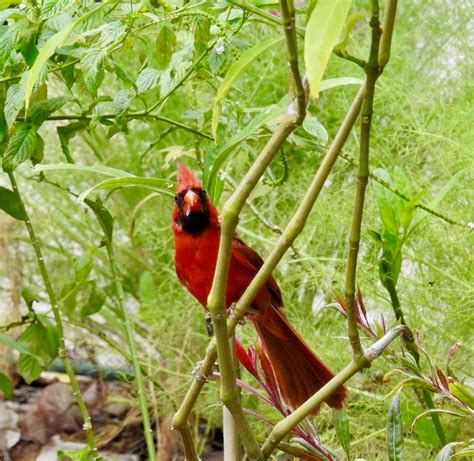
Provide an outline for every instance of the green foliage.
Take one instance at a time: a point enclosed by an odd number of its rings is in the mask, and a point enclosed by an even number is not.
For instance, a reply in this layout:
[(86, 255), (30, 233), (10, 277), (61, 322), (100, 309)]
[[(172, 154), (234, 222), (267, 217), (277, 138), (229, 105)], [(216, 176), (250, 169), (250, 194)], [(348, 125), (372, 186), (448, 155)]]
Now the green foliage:
[(400, 461), (403, 459), (404, 447), (403, 425), (401, 416), (400, 405), (401, 393), (399, 390), (391, 401), (388, 413), (387, 426), (387, 441), (388, 457), (389, 461)]
[[(278, 15), (249, 14), (227, 2), (190, 2), (180, 7), (177, 2), (103, 3), (46, 0), (32, 8), (13, 3), (0, 11), (0, 145), (3, 169), (15, 172), (41, 243), (62, 313), (68, 320), (66, 336), (76, 327), (98, 352), (106, 350), (126, 361), (129, 357), (104, 243), (114, 236), (117, 263), (125, 292), (124, 304), (137, 320), (135, 335), (140, 342), (139, 356), (156, 397), (159, 417), (173, 412), (186, 390), (194, 364), (202, 357), (207, 339), (202, 312), (176, 278), (173, 265), (173, 244), (169, 226), (177, 160), (197, 171), (214, 201), (221, 205), (264, 147), (285, 111), (289, 100), (286, 56)], [(470, 241), (469, 170), (472, 166), (472, 89), (466, 52), (469, 13), (462, 1), (454, 17), (449, 4), (430, 7), (428, 2), (399, 3), (392, 58), (377, 87), (371, 144), (371, 173), (386, 185), (371, 179), (365, 205), (358, 279), (371, 319), (395, 324), (382, 281), (395, 283), (408, 323), (424, 340), (429, 359), (421, 351), (421, 364), (395, 343), (384, 359), (353, 379), (346, 413), (334, 414), (323, 406), (317, 418), (321, 442), (349, 458), (387, 459), (387, 439), (380, 429), (389, 405), (381, 397), (403, 393), (400, 403), (401, 421), (391, 406), (392, 454), (398, 457), (401, 427), (414, 427), (404, 434), (405, 459), (427, 459), (444, 450), (442, 456), (468, 457), (472, 430), (466, 422), (472, 408), (472, 345), (472, 260), (468, 250)], [(333, 48), (365, 58), (369, 36), (367, 3), (355, 1), (347, 18), (348, 2), (305, 2), (296, 10), (301, 71), (309, 73), (313, 95), (319, 83), (319, 100), (310, 99), (306, 122), (286, 141), (282, 154), (270, 165), (242, 214), (237, 232), (265, 257), (298, 205), (364, 76), (360, 68), (331, 54)], [(352, 163), (339, 159), (303, 232), (275, 274), (284, 295), (286, 312), (296, 328), (333, 371), (343, 368), (349, 359), (344, 322), (330, 308), (333, 290), (342, 291), (347, 238), (356, 179)], [(52, 360), (55, 348), (41, 341), (39, 333), (52, 330), (30, 312), (26, 319), (27, 343), (0, 333), (0, 342), (20, 353), (22, 373), (31, 380)], [(44, 297), (33, 252), (26, 245), (27, 236), (19, 222), (8, 239), (10, 251), (21, 250), (24, 302), (32, 312)], [(197, 404), (195, 421), (207, 420), (210, 429), (220, 425), (220, 409), (216, 405), (216, 383), (210, 382)], [(412, 390), (433, 394), (449, 443), (441, 450), (430, 418)], [(25, 219), (5, 176), (0, 189), (1, 220)], [(246, 407), (275, 421), (276, 415), (257, 399), (242, 393)], [(358, 135), (355, 129), (343, 151), (349, 162), (357, 158)], [(446, 367), (446, 350), (458, 340), (464, 346)], [(336, 18), (315, 8), (343, 7), (347, 10)], [(453, 225), (420, 208), (422, 204), (462, 225)], [(278, 8), (277, 2), (251, 2), (265, 12)], [(267, 434), (269, 426), (250, 417), (256, 433)], [(251, 327), (238, 328), (244, 341), (255, 341)], [(9, 263), (0, 265), (0, 277), (13, 272)], [(0, 388), (8, 393), (9, 386), (0, 373)], [(99, 333), (105, 333), (114, 340), (106, 344)]]
[(337, 42), (338, 37), (343, 27), (352, 2), (351, 0), (329, 1), (324, 0), (318, 1), (312, 12), (306, 27), (305, 39), (304, 56), (311, 93), (313, 97), (318, 98), (320, 85), (332, 51)]

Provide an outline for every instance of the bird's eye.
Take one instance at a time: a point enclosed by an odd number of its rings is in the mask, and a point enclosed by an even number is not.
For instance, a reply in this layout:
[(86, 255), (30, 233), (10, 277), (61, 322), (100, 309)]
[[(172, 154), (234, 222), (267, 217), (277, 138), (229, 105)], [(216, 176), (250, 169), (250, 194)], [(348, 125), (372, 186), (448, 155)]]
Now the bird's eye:
[(205, 189), (201, 189), (201, 194), (204, 196), (206, 196), (207, 193)]
[(182, 200), (182, 196), (179, 194), (175, 194), (175, 201), (177, 202), (181, 202)]

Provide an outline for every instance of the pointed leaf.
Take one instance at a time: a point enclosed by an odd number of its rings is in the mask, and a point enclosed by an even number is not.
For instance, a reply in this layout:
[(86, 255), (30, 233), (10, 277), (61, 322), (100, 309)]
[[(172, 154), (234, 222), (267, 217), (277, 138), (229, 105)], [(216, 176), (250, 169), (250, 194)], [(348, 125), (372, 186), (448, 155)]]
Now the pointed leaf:
[(176, 47), (176, 36), (174, 31), (171, 25), (164, 23), (160, 28), (157, 35), (156, 40), (156, 50), (159, 67), (162, 69), (166, 68), (171, 60)]
[(24, 210), (13, 191), (10, 190), (1, 186), (0, 187), (0, 209), (2, 210), (12, 217), (18, 220), (25, 221), (26, 217)]
[(22, 124), (17, 127), (12, 137), (11, 137), (3, 158), (2, 165), (4, 171), (9, 172), (14, 170), (18, 165), (31, 158), (36, 148), (37, 142), (37, 138), (36, 127), (29, 124)]
[(13, 385), (9, 378), (2, 372), (0, 370), (0, 389), (9, 400), (13, 397)]
[(387, 439), (388, 457), (389, 461), (402, 461), (403, 457), (403, 450), (404, 442), (403, 427), (400, 408), (401, 389), (395, 395), (391, 401), (388, 413), (387, 428)]
[(462, 443), (460, 442), (453, 442), (446, 444), (437, 454), (434, 461), (450, 461), (452, 456), (454, 452), (454, 448)]
[(350, 432), (349, 419), (347, 413), (345, 409), (341, 410), (333, 410), (333, 421), (336, 432), (337, 437), (343, 448), (347, 458), (349, 460), (351, 459), (350, 452)]
[(33, 103), (30, 110), (30, 118), (31, 122), (37, 126), (39, 126), (53, 113), (61, 108), (65, 104), (70, 101), (71, 101), (71, 97), (67, 96), (61, 96), (54, 98), (48, 99)]
[(326, 68), (333, 49), (337, 42), (338, 37), (343, 27), (352, 2), (351, 0), (319, 0), (311, 15), (306, 27), (304, 46), (304, 58), (310, 86), (311, 95), (316, 98), (318, 97), (320, 85), (324, 72)]
[(219, 120), (222, 102), (232, 87), (244, 72), (253, 62), (257, 58), (264, 53), (270, 48), (283, 40), (283, 37), (279, 36), (269, 39), (259, 44), (244, 52), (239, 59), (230, 66), (216, 94), (212, 119), (212, 133), (215, 139), (216, 138), (217, 132), (217, 128)]

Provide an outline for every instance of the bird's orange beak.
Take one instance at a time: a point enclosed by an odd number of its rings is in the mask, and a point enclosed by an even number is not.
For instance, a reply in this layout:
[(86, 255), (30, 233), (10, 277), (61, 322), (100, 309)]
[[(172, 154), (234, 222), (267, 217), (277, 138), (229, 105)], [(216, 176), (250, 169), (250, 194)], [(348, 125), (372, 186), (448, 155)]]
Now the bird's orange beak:
[(199, 195), (193, 191), (189, 189), (183, 199), (183, 210), (185, 214), (185, 216), (189, 216), (189, 215), (196, 207), (196, 206), (199, 202)]

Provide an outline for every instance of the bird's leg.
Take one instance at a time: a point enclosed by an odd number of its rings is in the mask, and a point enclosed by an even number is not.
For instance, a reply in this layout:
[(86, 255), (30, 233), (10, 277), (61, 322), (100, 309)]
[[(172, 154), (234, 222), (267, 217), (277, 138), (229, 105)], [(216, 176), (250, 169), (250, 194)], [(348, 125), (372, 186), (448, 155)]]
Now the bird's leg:
[[(238, 318), (236, 312), (235, 307), (235, 303), (232, 303), (230, 307), (228, 309), (228, 316), (235, 320), (241, 325), (244, 325), (245, 323), (245, 319)], [(251, 310), (250, 308), (249, 311)]]

